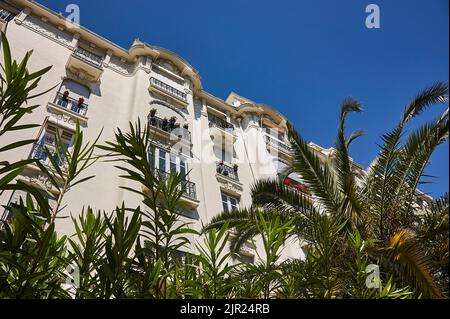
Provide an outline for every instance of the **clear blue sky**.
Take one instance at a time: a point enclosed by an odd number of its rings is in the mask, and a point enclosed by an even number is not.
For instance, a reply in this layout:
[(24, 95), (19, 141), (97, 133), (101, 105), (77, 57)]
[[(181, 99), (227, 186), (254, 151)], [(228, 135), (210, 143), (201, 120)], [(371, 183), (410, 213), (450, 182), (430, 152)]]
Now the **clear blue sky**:
[[(350, 116), (348, 129), (365, 129), (367, 134), (354, 143), (351, 154), (355, 160), (366, 167), (377, 153), (381, 135), (394, 127), (406, 103), (420, 90), (438, 80), (448, 81), (449, 73), (449, 0), (409, 1), (405, 0), (289, 1), (243, 0), (209, 1), (155, 1), (133, 0), (83, 1), (37, 0), (57, 12), (64, 12), (68, 3), (80, 4), (82, 25), (127, 49), (137, 37), (149, 43), (170, 49), (186, 59), (201, 73), (204, 89), (223, 99), (232, 90), (255, 101), (272, 105), (293, 121), (300, 133), (307, 139), (326, 147), (334, 145), (340, 101), (350, 95), (364, 103), (364, 113)], [(427, 174), (437, 176), (433, 183), (420, 188), (436, 197), (448, 190), (449, 158), (447, 141), (433, 155)], [(367, 29), (365, 25), (365, 6), (371, 3), (377, 4), (381, 11), (381, 29)], [(445, 105), (432, 108), (409, 128), (437, 116), (444, 111)]]

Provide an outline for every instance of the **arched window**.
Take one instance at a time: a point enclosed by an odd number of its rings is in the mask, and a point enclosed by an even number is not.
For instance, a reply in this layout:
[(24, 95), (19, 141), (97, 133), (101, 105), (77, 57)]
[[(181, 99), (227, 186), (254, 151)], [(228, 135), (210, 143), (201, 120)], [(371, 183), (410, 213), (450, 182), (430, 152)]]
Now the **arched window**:
[(89, 88), (77, 82), (70, 79), (65, 79), (62, 83), (59, 91), (57, 95), (55, 103), (61, 107), (80, 114), (85, 115), (87, 110), (89, 99), (91, 92)]

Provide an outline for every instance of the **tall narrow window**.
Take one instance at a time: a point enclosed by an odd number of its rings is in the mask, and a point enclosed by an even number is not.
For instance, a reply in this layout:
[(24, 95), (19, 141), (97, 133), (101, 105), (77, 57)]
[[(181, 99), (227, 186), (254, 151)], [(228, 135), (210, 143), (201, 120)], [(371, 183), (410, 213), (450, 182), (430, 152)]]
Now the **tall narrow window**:
[(164, 150), (160, 149), (159, 150), (159, 169), (160, 171), (165, 172), (166, 170), (166, 152)]
[(226, 149), (225, 140), (223, 137), (222, 142), (221, 155), (221, 159), (222, 161), (226, 161)]
[(187, 172), (187, 161), (184, 159), (180, 159), (180, 173), (183, 180), (187, 179), (186, 178)]
[(177, 172), (177, 157), (175, 155), (171, 154), (170, 155), (170, 171), (174, 174), (178, 173)]
[(149, 148), (149, 164), (152, 170), (154, 169), (155, 163), (155, 149), (153, 145), (150, 145)]
[(223, 211), (226, 211), (227, 213), (228, 209), (228, 203), (227, 196), (224, 194), (222, 194), (222, 199)]

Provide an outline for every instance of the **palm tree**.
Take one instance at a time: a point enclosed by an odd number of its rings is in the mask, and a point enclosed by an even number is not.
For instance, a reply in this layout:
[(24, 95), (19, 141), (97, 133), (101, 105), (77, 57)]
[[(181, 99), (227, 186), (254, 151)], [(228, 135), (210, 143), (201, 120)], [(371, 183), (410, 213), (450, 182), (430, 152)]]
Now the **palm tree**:
[[(360, 131), (345, 135), (345, 123), (348, 114), (362, 111), (361, 104), (352, 98), (345, 98), (341, 107), (335, 154), (330, 161), (322, 161), (316, 152), (308, 145), (292, 125), (288, 122), (288, 135), (292, 151), (292, 158), (286, 170), (276, 178), (257, 181), (252, 188), (252, 208), (222, 213), (214, 218), (206, 228), (218, 227), (226, 222), (237, 231), (238, 235), (232, 243), (232, 250), (237, 251), (242, 243), (258, 234), (255, 224), (256, 209), (267, 211), (276, 209), (281, 216), (295, 216), (294, 228), (291, 234), (306, 242), (309, 251), (306, 260), (313, 266), (315, 274), (310, 276), (311, 284), (309, 292), (319, 297), (346, 296), (347, 282), (342, 269), (355, 255), (349, 237), (361, 234), (363, 240), (373, 241), (366, 251), (371, 261), (381, 265), (387, 281), (393, 274), (396, 283), (415, 290), (416, 296), (431, 297), (442, 297), (442, 293), (431, 274), (432, 265), (429, 257), (417, 243), (418, 238), (413, 229), (418, 221), (417, 210), (414, 206), (418, 192), (417, 188), (425, 176), (424, 171), (436, 147), (448, 139), (448, 108), (438, 120), (424, 124), (404, 137), (406, 125), (431, 105), (447, 102), (448, 84), (439, 82), (422, 91), (407, 105), (399, 122), (393, 131), (383, 135), (379, 154), (365, 173), (357, 170), (349, 155), (349, 148), (352, 142), (364, 133)], [(309, 190), (310, 194), (302, 193), (284, 184), (284, 178), (293, 172), (299, 174)]]

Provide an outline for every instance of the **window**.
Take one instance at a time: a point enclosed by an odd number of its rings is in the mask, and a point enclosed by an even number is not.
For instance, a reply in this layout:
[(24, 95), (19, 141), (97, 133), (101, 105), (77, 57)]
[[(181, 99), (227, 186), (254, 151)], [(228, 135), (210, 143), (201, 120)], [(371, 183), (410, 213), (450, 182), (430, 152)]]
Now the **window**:
[(150, 145), (149, 150), (149, 162), (151, 169), (154, 169), (155, 165), (155, 147), (152, 145)]
[(177, 171), (177, 157), (175, 155), (171, 154), (170, 155), (170, 171), (174, 173), (178, 172)]
[(74, 81), (70, 79), (64, 80), (56, 97), (55, 103), (62, 108), (68, 109), (73, 112), (85, 115), (87, 111), (88, 100), (91, 92), (89, 88)]
[(180, 173), (183, 180), (186, 179), (187, 173), (187, 161), (185, 159), (181, 159), (180, 162)]
[(231, 211), (239, 208), (239, 199), (236, 198), (224, 193), (222, 193), (222, 201), (223, 209), (225, 212), (229, 212)]
[(151, 168), (155, 168), (162, 172), (170, 172), (179, 173), (185, 180), (188, 173), (188, 164), (187, 159), (182, 156), (169, 152), (153, 145), (149, 149), (149, 159)]
[(47, 124), (37, 143), (34, 144), (31, 156), (33, 158), (39, 159), (44, 165), (51, 165), (50, 160), (45, 150), (47, 148), (53, 156), (53, 158), (59, 167), (63, 164), (65, 158), (59, 158), (56, 151), (56, 139), (57, 129), (60, 136), (61, 140), (67, 149), (71, 146), (72, 142), (73, 132), (56, 128), (57, 127), (51, 124)]
[(283, 142), (285, 141), (285, 137), (284, 133), (283, 133), (276, 128), (272, 128), (264, 125), (263, 128), (266, 134), (279, 140)]
[(164, 150), (160, 149), (158, 149), (159, 151), (159, 167), (158, 167), (160, 171), (165, 172), (166, 172), (166, 152)]
[(245, 254), (238, 254), (238, 260), (245, 263), (252, 264), (254, 263), (254, 256), (250, 256)]
[[(1, 215), (1, 219), (7, 222), (11, 222), (12, 218), (12, 212), (8, 209), (6, 208), (16, 208), (20, 207), (20, 201), (22, 200), (25, 205), (26, 205), (27, 192), (20, 190), (16, 190), (12, 192), (12, 193), (7, 205), (3, 207), (5, 207), (5, 209)], [(48, 198), (48, 201), (51, 208), (55, 206), (56, 204), (56, 199), (55, 197), (50, 195), (46, 192), (42, 190), (40, 190), (40, 192), (43, 196)], [(35, 207), (39, 206), (38, 205), (38, 204), (34, 198), (32, 196), (32, 201)]]
[(233, 144), (228, 140), (226, 140), (223, 136), (221, 139), (216, 142), (214, 139), (213, 150), (214, 154), (217, 158), (217, 159), (225, 162), (232, 163), (234, 158), (236, 157), (235, 150)]

